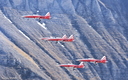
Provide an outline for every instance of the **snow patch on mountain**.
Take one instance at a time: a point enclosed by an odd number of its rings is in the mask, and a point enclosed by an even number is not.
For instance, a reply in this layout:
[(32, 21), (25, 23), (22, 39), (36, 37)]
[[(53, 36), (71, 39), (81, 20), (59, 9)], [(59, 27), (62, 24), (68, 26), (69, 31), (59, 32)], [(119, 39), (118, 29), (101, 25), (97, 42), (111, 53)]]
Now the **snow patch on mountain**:
[(18, 31), (29, 40), (31, 39), (20, 30)]
[(43, 28), (47, 30), (46, 26), (45, 28), (45, 23), (42, 23), (41, 25), (41, 23), (37, 21), (38, 24)]

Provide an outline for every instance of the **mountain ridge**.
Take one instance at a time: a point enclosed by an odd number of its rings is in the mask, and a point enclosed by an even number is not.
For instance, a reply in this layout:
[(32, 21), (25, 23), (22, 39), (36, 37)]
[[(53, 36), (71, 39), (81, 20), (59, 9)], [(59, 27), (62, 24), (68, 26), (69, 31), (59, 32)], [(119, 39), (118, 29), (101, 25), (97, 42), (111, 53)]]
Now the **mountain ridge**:
[[(0, 44), (0, 63), (1, 61), (0, 70), (1, 70), (0, 75), (0, 79), (11, 79), (15, 78), (17, 80), (49, 80), (101, 80), (128, 80), (127, 74), (128, 66), (128, 53), (127, 21), (127, 1), (115, 0), (114, 1), (108, 0), (107, 1), (101, 0), (82, 0), (78, 1), (70, 0), (63, 1), (59, 0), (43, 0), (39, 1), (31, 0), (32, 1), (24, 0), (0, 0), (0, 5), (1, 3), (0, 10), (1, 8), (0, 15), (1, 22), (0, 23), (0, 37), (1, 35)], [(91, 63), (85, 63), (85, 68), (81, 69), (77, 69), (74, 71), (70, 68), (61, 68), (55, 65), (63, 63), (69, 63), (80, 64), (75, 59), (84, 58), (95, 58), (99, 59), (103, 56), (107, 56), (108, 63), (95, 65)], [(57, 44), (54, 42), (46, 42), (41, 40), (42, 37), (46, 37), (51, 36), (60, 37), (65, 34), (68, 36), (73, 34), (75, 38), (75, 41), (70, 43), (66, 42)], [(48, 12), (50, 12), (52, 17), (50, 20), (41, 20), (41, 23), (46, 25), (39, 25), (38, 20), (34, 19), (25, 19), (20, 16), (28, 14), (37, 14), (44, 15)], [(41, 27), (44, 26), (45, 28)]]

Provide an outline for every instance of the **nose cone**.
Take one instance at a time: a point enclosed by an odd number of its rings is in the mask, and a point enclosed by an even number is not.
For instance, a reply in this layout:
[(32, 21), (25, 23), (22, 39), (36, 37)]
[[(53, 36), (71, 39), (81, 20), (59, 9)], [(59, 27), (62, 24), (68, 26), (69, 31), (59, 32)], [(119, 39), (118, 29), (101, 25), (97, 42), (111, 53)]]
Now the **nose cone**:
[(75, 61), (82, 61), (82, 59), (78, 59)]
[(23, 18), (25, 18), (25, 16), (20, 16)]
[(41, 38), (41, 40), (46, 40), (46, 38)]

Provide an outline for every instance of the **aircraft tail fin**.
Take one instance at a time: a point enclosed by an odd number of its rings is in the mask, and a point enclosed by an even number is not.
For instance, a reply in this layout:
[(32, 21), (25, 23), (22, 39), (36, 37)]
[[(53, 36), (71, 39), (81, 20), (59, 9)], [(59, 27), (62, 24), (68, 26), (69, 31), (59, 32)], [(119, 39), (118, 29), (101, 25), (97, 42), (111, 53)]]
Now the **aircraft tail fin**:
[(70, 39), (74, 39), (74, 36), (72, 35), (68, 38)]
[(84, 65), (84, 62), (82, 62), (78, 65)]
[(48, 13), (44, 16), (49, 16), (50, 18), (50, 12), (46, 12)]
[(102, 60), (106, 60), (106, 56), (104, 56), (100, 59)]
[(66, 36), (65, 34), (62, 38), (64, 39), (68, 37)]

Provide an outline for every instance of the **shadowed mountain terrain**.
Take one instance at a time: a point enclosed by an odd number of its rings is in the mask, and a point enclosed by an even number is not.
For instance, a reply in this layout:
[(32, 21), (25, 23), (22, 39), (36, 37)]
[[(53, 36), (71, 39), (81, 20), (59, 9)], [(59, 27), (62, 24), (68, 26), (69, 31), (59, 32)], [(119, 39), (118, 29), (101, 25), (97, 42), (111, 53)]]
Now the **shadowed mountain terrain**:
[[(127, 4), (128, 6), (128, 1), (126, 0), (67, 0), (0, 0), (0, 38), (0, 80), (128, 80), (128, 9)], [(62, 68), (56, 65), (61, 64), (65, 64), (70, 63), (77, 64), (81, 63), (75, 60), (77, 59), (88, 58), (94, 58), (99, 59), (103, 56), (106, 56), (108, 61), (106, 64), (100, 63), (96, 65), (92, 63), (85, 63), (85, 68), (73, 70), (72, 68)], [(75, 42), (65, 42), (61, 43), (51, 42), (41, 40), (40, 38), (53, 36), (54, 37), (62, 37), (65, 33), (68, 37), (73, 34), (75, 38)], [(41, 19), (41, 22), (38, 21), (38, 19), (32, 19), (22, 18), (23, 15), (30, 15), (35, 14), (44, 15), (48, 12), (52, 13), (51, 14), (51, 19), (47, 20)]]

